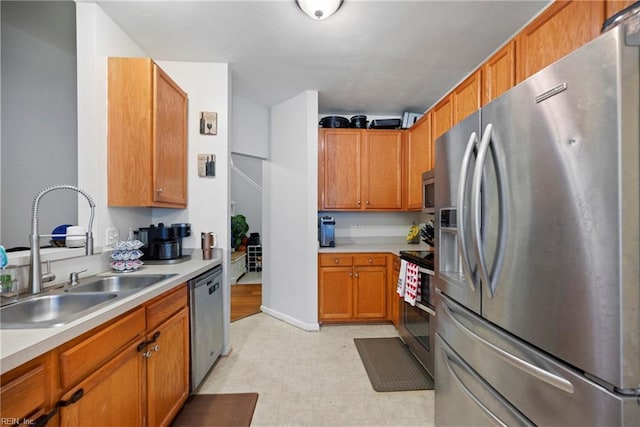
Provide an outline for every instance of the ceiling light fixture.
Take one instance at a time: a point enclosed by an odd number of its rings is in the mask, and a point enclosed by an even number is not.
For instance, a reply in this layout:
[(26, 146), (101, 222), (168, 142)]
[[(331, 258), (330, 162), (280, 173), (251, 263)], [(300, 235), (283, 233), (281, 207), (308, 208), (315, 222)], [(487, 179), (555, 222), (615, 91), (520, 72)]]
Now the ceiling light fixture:
[(310, 17), (315, 20), (319, 20), (326, 19), (338, 10), (342, 4), (344, 0), (295, 0), (298, 7)]

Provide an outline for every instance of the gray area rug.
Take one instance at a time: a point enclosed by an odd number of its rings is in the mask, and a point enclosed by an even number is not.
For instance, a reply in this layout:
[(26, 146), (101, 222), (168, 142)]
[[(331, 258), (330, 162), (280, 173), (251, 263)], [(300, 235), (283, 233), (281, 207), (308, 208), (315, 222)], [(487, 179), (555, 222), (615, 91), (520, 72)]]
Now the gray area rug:
[(429, 374), (415, 358), (407, 347), (399, 337), (391, 338), (354, 338), (354, 342), (374, 390), (381, 392), (417, 390), (429, 390), (434, 388), (433, 380)]

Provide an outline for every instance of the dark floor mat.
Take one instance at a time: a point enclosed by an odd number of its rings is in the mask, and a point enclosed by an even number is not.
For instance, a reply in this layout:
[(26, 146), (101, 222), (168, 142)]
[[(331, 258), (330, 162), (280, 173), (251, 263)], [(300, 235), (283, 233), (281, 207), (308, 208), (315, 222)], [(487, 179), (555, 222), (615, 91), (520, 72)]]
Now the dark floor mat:
[(381, 392), (417, 390), (429, 390), (434, 388), (433, 380), (429, 374), (415, 358), (400, 338), (395, 337), (391, 338), (355, 338), (354, 342), (374, 390)]
[(197, 394), (190, 397), (171, 425), (175, 427), (235, 426), (240, 427), (246, 427), (250, 426), (256, 404), (258, 397), (258, 393), (238, 393), (234, 394)]

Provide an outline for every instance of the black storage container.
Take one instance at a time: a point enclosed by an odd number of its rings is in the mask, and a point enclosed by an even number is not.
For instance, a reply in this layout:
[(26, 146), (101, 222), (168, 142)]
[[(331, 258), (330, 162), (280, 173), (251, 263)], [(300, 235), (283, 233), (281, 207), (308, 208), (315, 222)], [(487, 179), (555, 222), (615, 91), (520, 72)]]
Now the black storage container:
[(323, 128), (349, 128), (349, 121), (347, 118), (339, 116), (328, 116), (321, 119), (318, 125)]

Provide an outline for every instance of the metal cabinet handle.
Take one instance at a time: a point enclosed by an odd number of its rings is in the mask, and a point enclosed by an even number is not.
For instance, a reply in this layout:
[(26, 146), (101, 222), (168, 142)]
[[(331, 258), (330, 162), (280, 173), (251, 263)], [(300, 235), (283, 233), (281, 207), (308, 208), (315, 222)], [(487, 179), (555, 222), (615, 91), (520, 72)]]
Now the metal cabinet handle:
[(148, 358), (150, 358), (152, 356), (152, 352), (151, 351), (147, 351), (143, 353), (143, 357)]
[(339, 260), (337, 257), (335, 260), (335, 264), (339, 264)]
[(158, 193), (162, 193), (164, 190), (163, 188), (159, 188), (155, 191)]
[(357, 204), (360, 205), (361, 203), (360, 199), (359, 201), (358, 199)]
[(373, 261), (372, 258), (369, 258), (368, 263), (371, 264), (372, 264)]
[(155, 352), (158, 352), (160, 348), (159, 345), (156, 345), (152, 347), (151, 350)]
[(357, 271), (355, 274), (355, 277), (359, 277), (359, 273)]

